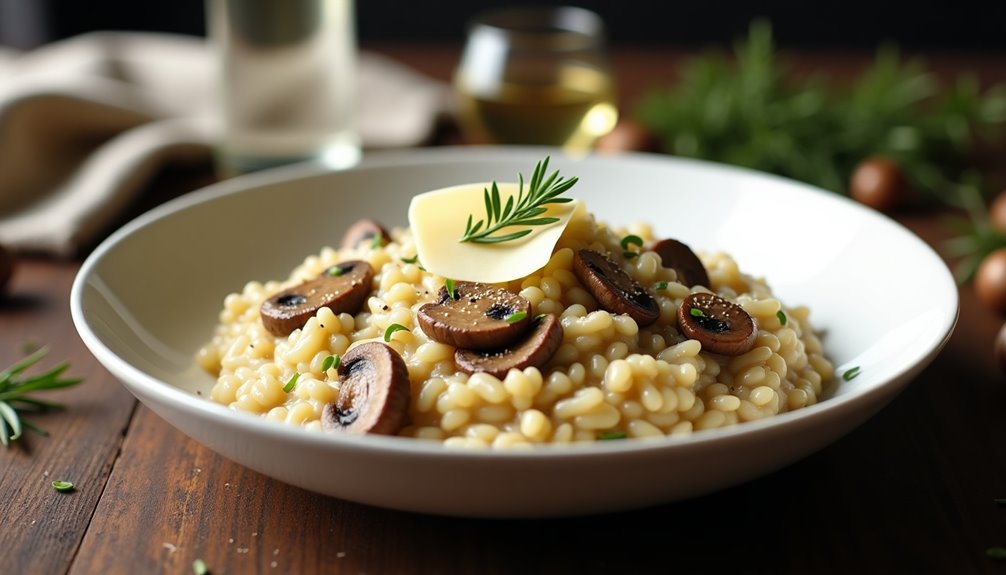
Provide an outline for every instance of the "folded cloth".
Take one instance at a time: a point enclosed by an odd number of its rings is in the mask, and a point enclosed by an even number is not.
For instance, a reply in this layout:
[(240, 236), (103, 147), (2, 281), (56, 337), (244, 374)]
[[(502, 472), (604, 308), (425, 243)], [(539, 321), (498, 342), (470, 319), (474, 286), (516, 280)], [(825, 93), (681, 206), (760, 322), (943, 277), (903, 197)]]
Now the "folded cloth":
[[(221, 135), (218, 119), (212, 50), (204, 39), (171, 34), (98, 32), (56, 42), (26, 53), (0, 48), (0, 243), (14, 250), (70, 257), (96, 240), (144, 188), (158, 170), (169, 163), (208, 162)], [(431, 135), (438, 118), (449, 111), (449, 93), (445, 85), (379, 55), (362, 51), (357, 62), (357, 106), (354, 122), (365, 149), (418, 145)]]

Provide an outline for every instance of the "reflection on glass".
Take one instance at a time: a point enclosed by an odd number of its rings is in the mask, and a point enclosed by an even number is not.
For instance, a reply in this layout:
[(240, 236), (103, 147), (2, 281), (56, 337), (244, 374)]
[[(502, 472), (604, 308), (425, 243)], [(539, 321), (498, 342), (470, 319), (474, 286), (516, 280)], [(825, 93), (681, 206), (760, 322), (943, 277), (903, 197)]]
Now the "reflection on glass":
[(468, 139), (475, 143), (561, 146), (571, 150), (586, 150), (614, 127), (618, 116), (603, 23), (595, 13), (579, 8), (519, 7), (495, 10), (480, 15), (470, 25), (464, 51), (454, 79), (458, 100), (459, 123)]

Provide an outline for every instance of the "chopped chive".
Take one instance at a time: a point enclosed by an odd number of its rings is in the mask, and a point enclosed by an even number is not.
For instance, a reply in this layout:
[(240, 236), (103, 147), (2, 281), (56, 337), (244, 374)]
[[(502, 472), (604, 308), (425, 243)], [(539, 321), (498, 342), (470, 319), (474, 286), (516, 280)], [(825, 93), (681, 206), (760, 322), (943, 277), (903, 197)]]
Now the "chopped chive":
[(844, 381), (849, 381), (857, 377), (860, 373), (860, 369), (859, 365), (854, 367), (850, 368), (843, 373), (842, 377)]
[(521, 321), (527, 317), (527, 312), (520, 311), (511, 314), (505, 318), (505, 321), (512, 324)]
[(785, 326), (788, 320), (788, 319), (785, 313), (781, 310), (779, 310), (776, 314), (776, 316), (779, 322), (782, 326)]
[(373, 236), (370, 247), (373, 249), (379, 248), (383, 246), (383, 240), (382, 235), (378, 233)]
[(450, 298), (453, 299), (457, 299), (457, 295), (455, 283), (452, 279), (448, 278), (445, 281), (445, 287)]
[(661, 291), (667, 289), (669, 282), (665, 281), (660, 281), (655, 284), (654, 289), (658, 291)]
[(698, 308), (692, 307), (689, 312), (692, 317), (705, 317), (705, 314), (702, 309)]
[(197, 559), (193, 561), (192, 568), (195, 575), (209, 575), (209, 571), (208, 567), (205, 562), (201, 559)]
[(600, 434), (598, 437), (599, 440), (612, 440), (625, 439), (627, 436), (625, 432), (617, 431), (615, 432), (608, 432)]
[(283, 390), (284, 392), (289, 393), (293, 390), (300, 376), (300, 372), (295, 372), (288, 382), (284, 385)]
[(390, 342), (393, 334), (398, 331), (404, 330), (409, 331), (407, 327), (397, 323), (392, 323), (394, 324), (389, 325), (384, 334), (384, 342)]
[(411, 257), (402, 257), (401, 260), (402, 262), (407, 263), (414, 264), (418, 262), (418, 255), (415, 255)]
[(632, 259), (638, 256), (639, 254), (638, 252), (628, 251), (624, 251), (622, 256), (626, 259)]
[(72, 482), (57, 480), (51, 483), (52, 487), (57, 491), (62, 492), (69, 492), (74, 490), (74, 485)]
[(329, 355), (323, 360), (322, 367), (322, 371), (325, 372), (332, 368), (338, 369), (341, 362), (341, 357), (338, 355)]
[(328, 275), (335, 277), (341, 276), (344, 272), (341, 266), (335, 265), (328, 269)]
[(635, 245), (642, 248), (644, 242), (639, 236), (630, 234), (631, 235), (627, 235), (621, 239), (620, 244), (623, 250), (628, 250), (629, 245)]

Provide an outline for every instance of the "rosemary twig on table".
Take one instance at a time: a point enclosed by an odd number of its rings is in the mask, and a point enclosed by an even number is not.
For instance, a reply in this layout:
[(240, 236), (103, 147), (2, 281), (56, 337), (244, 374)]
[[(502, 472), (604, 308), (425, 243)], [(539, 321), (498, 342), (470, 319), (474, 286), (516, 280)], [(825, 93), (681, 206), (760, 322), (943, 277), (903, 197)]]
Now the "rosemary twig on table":
[(39, 362), (47, 353), (47, 348), (40, 348), (0, 372), (0, 444), (7, 446), (19, 439), (25, 429), (47, 436), (46, 431), (21, 418), (23, 413), (38, 413), (64, 407), (60, 404), (30, 396), (30, 394), (73, 386), (81, 382), (82, 378), (61, 378), (62, 374), (69, 368), (69, 362), (63, 362), (40, 374), (32, 376), (25, 375), (25, 371)]

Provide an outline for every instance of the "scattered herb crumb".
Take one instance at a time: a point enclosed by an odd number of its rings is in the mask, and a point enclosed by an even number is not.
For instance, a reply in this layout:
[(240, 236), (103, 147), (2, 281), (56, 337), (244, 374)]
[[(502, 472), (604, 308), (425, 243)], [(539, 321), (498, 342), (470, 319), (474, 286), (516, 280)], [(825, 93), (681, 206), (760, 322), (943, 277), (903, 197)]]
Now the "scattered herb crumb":
[(667, 289), (667, 288), (669, 284), (667, 281), (661, 281), (655, 284), (655, 290), (660, 291)]
[(448, 294), (451, 299), (458, 299), (456, 289), (455, 283), (452, 279), (448, 278), (445, 281), (445, 288)]
[(779, 310), (776, 314), (776, 316), (780, 324), (780, 325), (785, 326), (787, 323), (788, 319), (785, 313), (781, 310)]
[(395, 332), (403, 330), (406, 331), (410, 330), (406, 327), (398, 323), (394, 323), (389, 325), (384, 334), (384, 342), (390, 342), (392, 336)]
[(402, 257), (401, 260), (402, 262), (407, 263), (413, 264), (418, 263), (418, 255), (415, 255), (411, 257)]
[(608, 432), (600, 434), (598, 437), (599, 440), (612, 440), (625, 439), (627, 436), (625, 432), (617, 431), (619, 432)]
[(332, 368), (338, 369), (338, 368), (341, 363), (341, 357), (338, 355), (328, 355), (323, 361), (321, 368), (323, 372), (325, 372)]
[(623, 250), (628, 250), (630, 245), (634, 245), (641, 248), (644, 242), (639, 236), (630, 234), (631, 235), (627, 235), (621, 239), (620, 244)]
[(294, 389), (297, 382), (300, 376), (300, 372), (295, 372), (288, 382), (284, 385), (283, 390), (284, 392), (289, 393)]
[(505, 318), (505, 321), (512, 324), (521, 321), (527, 317), (527, 313), (523, 311), (519, 311), (511, 314)]
[(371, 242), (370, 248), (375, 249), (379, 248), (383, 246), (383, 239), (381, 234), (375, 234)]
[(59, 492), (70, 492), (74, 490), (74, 484), (68, 481), (56, 480), (51, 483), (52, 487)]
[(344, 272), (340, 266), (336, 265), (331, 267), (328, 271), (328, 275), (335, 277), (341, 276)]
[(631, 251), (625, 250), (627, 251), (623, 251), (623, 257), (626, 259), (632, 259), (638, 256), (640, 254), (637, 252)]
[(850, 381), (855, 378), (860, 374), (860, 367), (856, 366), (846, 370), (842, 375), (843, 381)]
[(705, 317), (705, 315), (702, 309), (693, 307), (694, 308), (691, 308), (689, 312), (692, 317)]
[(209, 575), (209, 570), (205, 562), (201, 559), (197, 559), (193, 561), (192, 568), (195, 575)]

